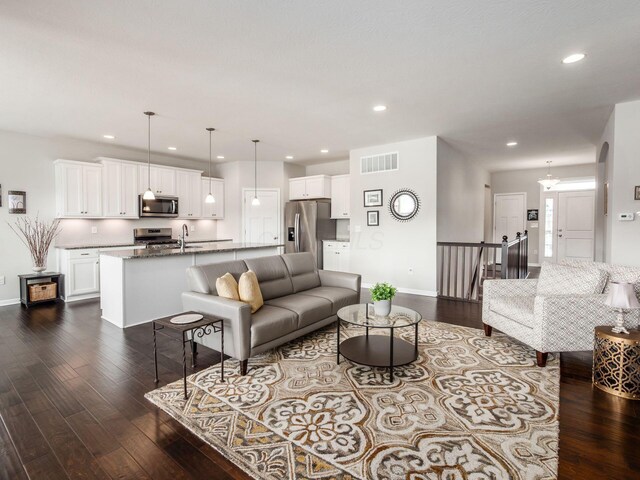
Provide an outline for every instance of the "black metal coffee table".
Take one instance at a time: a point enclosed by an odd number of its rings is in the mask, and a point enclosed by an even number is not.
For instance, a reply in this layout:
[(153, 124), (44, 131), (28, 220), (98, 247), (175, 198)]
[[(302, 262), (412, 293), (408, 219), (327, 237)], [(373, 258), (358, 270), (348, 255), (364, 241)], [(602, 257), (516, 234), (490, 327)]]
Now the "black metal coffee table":
[[(372, 304), (359, 304), (341, 308), (338, 312), (337, 331), (337, 363), (340, 363), (340, 355), (353, 362), (367, 366), (389, 368), (391, 382), (394, 378), (394, 367), (405, 365), (414, 362), (418, 357), (418, 325), (422, 318), (421, 314), (409, 308), (393, 305), (389, 316), (378, 316), (374, 314)], [(351, 337), (341, 342), (340, 337), (341, 321), (365, 328), (365, 335)], [(414, 344), (394, 336), (396, 328), (415, 327)], [(389, 336), (383, 335), (369, 335), (369, 329), (381, 329), (389, 329)]]
[[(220, 353), (221, 357), (220, 365), (221, 373), (221, 381), (224, 382), (224, 337), (223, 320), (205, 315), (201, 320), (195, 322), (184, 324), (177, 324), (171, 323), (171, 319), (177, 316), (187, 314), (197, 314), (197, 312), (185, 312), (182, 314), (174, 315), (152, 321), (153, 331), (154, 355), (155, 383), (159, 383), (157, 361), (156, 333), (161, 333), (169, 338), (176, 339), (176, 337), (161, 331), (165, 329), (177, 332), (181, 335), (182, 345), (183, 376), (184, 394), (184, 399), (188, 399), (187, 390), (187, 372), (185, 343), (190, 342), (192, 353), (192, 368), (195, 368), (195, 358), (197, 354), (197, 350), (196, 343), (192, 340), (196, 337), (200, 338), (211, 333), (221, 333), (221, 349)], [(191, 339), (187, 338), (189, 331), (191, 334)]]

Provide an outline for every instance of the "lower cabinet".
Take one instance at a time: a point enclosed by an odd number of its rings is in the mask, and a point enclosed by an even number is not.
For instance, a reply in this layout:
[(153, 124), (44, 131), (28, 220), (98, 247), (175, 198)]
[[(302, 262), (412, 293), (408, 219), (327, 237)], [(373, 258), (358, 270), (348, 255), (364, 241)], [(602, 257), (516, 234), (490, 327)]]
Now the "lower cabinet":
[(350, 242), (330, 241), (325, 241), (323, 244), (323, 269), (328, 270), (346, 272), (350, 271)]
[(76, 297), (79, 299), (90, 298), (99, 296), (100, 286), (99, 277), (100, 268), (99, 261), (99, 249), (95, 248), (83, 249), (58, 250), (58, 270), (65, 275), (65, 301), (72, 300)]

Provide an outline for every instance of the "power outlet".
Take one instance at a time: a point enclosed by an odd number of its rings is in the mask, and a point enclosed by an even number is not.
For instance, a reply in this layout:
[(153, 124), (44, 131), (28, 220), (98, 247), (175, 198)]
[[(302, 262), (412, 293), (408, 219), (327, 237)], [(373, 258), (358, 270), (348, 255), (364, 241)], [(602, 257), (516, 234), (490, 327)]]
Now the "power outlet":
[(92, 226), (91, 228), (91, 232), (92, 234), (96, 234), (98, 233), (98, 229), (97, 226)]
[(5, 285), (6, 281), (5, 278), (5, 276), (0, 276), (0, 285)]
[(190, 226), (190, 231), (193, 232), (195, 231), (195, 226), (193, 225)]
[(409, 267), (408, 272), (409, 275), (413, 275), (414, 271), (412, 267)]

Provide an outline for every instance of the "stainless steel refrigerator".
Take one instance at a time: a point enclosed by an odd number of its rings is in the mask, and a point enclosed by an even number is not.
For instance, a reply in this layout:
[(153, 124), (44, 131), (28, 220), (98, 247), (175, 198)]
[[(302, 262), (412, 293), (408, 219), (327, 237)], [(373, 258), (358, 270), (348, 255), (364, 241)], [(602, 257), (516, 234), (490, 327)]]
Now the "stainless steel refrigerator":
[(330, 210), (331, 202), (327, 200), (308, 200), (304, 201), (290, 201), (285, 204), (285, 222), (286, 232), (285, 253), (302, 252), (312, 252), (316, 260), (318, 268), (322, 270), (323, 262), (322, 254), (323, 250), (322, 240), (331, 240), (336, 238), (336, 221), (330, 218)]

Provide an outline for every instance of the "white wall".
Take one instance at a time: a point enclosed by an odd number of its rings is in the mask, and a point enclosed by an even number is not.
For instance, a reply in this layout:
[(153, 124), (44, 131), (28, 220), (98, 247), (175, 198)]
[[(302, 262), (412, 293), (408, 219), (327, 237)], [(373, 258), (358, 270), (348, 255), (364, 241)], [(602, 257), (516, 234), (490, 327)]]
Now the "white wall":
[[(495, 172), (491, 174), (491, 185), (493, 194), (526, 192), (527, 196), (526, 209), (540, 209), (540, 200), (541, 186), (537, 181), (548, 173), (546, 168), (540, 168), (538, 169), (520, 170)], [(562, 178), (570, 178), (594, 176), (596, 163), (582, 165), (568, 166), (552, 167), (552, 175)], [(538, 228), (532, 228), (532, 222), (526, 222), (529, 235), (529, 259), (530, 263), (539, 263), (539, 238), (540, 223)]]
[(446, 142), (439, 138), (437, 144), (437, 241), (454, 242), (479, 242), (484, 240), (484, 207), (485, 185), (490, 182), (490, 174), (483, 168), (475, 164)]
[(344, 160), (340, 160), (322, 163), (311, 165), (307, 165), (305, 174), (306, 176), (319, 175), (323, 174), (332, 176), (335, 175), (348, 174), (350, 171), (350, 162), (348, 158)]
[(596, 185), (595, 233), (595, 257), (596, 261), (608, 261), (607, 256), (607, 246), (610, 241), (610, 225), (612, 214), (605, 215), (604, 211), (605, 199), (605, 184), (608, 182), (612, 172), (612, 160), (614, 153), (614, 138), (615, 112), (612, 111), (604, 130), (597, 148)]
[[(0, 304), (19, 298), (19, 287), (17, 275), (31, 272), (32, 262), (27, 249), (9, 227), (8, 223), (13, 224), (18, 216), (8, 213), (7, 194), (9, 190), (27, 191), (27, 215), (32, 217), (38, 214), (42, 220), (52, 220), (55, 214), (54, 160), (58, 158), (86, 161), (93, 161), (98, 155), (140, 161), (146, 160), (146, 152), (122, 148), (106, 144), (64, 139), (52, 139), (3, 131), (0, 131), (0, 183), (2, 187), (2, 206), (0, 210), (0, 276), (5, 276), (6, 284), (0, 286)], [(137, 226), (171, 226), (177, 229), (175, 220), (149, 219), (138, 221), (116, 219), (112, 220), (62, 220), (63, 229), (56, 243), (86, 242), (127, 242), (132, 240), (132, 229)], [(152, 159), (154, 163), (192, 168), (204, 169), (204, 162), (181, 160), (174, 157), (153, 154)], [(211, 220), (186, 222), (197, 226), (193, 238), (207, 238), (216, 237), (216, 222)], [(48, 270), (56, 269), (55, 250), (51, 249), (49, 256)], [(91, 226), (97, 226), (99, 234), (90, 234)]]
[[(435, 295), (436, 289), (436, 272), (437, 138), (433, 136), (410, 141), (351, 150), (350, 154), (351, 192), (351, 271), (362, 274), (364, 283), (389, 282), (403, 290)], [(392, 194), (401, 187), (414, 190), (420, 198), (421, 206), (419, 213), (410, 222), (398, 222), (388, 212), (388, 202)], [(359, 171), (360, 160), (362, 156), (394, 152), (399, 152), (399, 170), (381, 173), (361, 175)], [(363, 208), (363, 190), (383, 189), (383, 207)], [(367, 210), (380, 210), (380, 227), (370, 227), (366, 225), (366, 214)]]
[[(609, 241), (607, 245), (607, 258), (611, 263), (635, 266), (640, 266), (640, 220), (638, 213), (640, 209), (640, 201), (634, 200), (634, 187), (640, 184), (640, 101), (616, 104), (614, 113), (615, 117), (614, 140), (615, 153), (609, 156), (611, 169), (609, 178), (610, 210), (608, 218), (609, 224)], [(636, 213), (636, 219), (631, 222), (620, 222), (617, 217), (621, 213)]]

